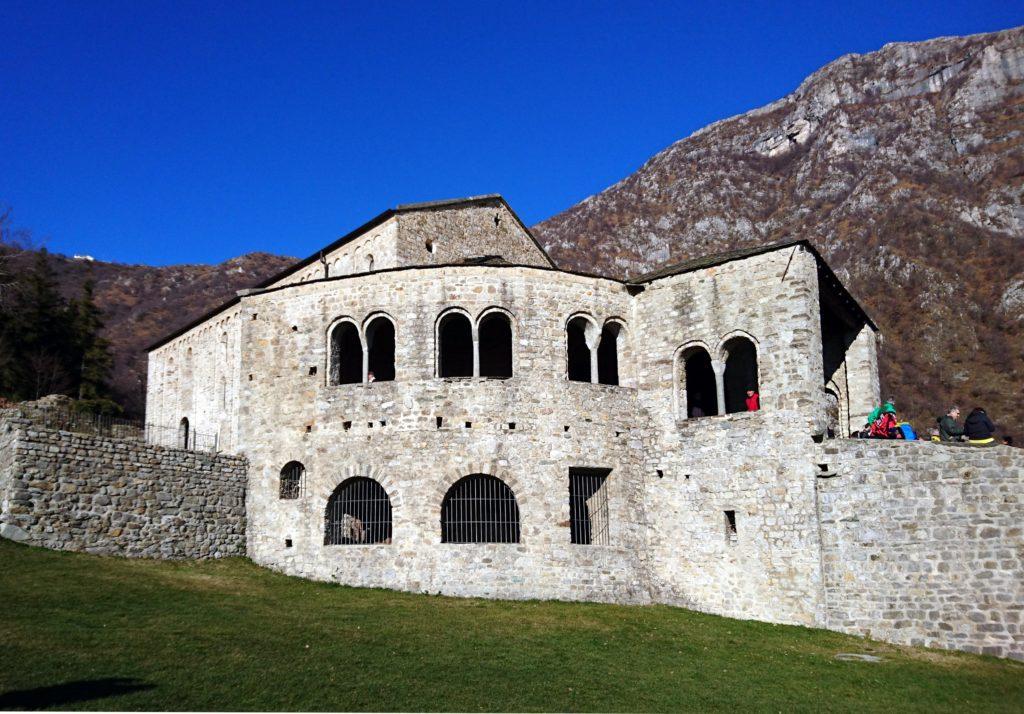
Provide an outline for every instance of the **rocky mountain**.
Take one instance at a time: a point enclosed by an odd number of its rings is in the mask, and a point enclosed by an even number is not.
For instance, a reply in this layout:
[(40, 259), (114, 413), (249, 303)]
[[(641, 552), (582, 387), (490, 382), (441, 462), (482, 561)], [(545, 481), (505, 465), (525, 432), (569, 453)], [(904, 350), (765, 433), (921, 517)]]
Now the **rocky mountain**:
[(103, 314), (105, 336), (111, 341), (115, 360), (112, 384), (115, 398), (134, 416), (141, 416), (144, 409), (144, 386), (146, 375), (145, 347), (176, 328), (189, 322), (234, 295), (236, 290), (251, 287), (292, 263), (294, 259), (262, 253), (252, 253), (215, 265), (178, 265), (163, 267), (132, 265), (69, 258), (58, 255), (51, 255), (51, 263), (57, 275), (62, 292), (69, 298), (78, 296), (85, 281), (90, 278), (95, 281), (95, 299)]
[(535, 227), (538, 236), (562, 266), (624, 276), (695, 256), (792, 237), (807, 237), (818, 247), (882, 329), (882, 387), (923, 428), (950, 404), (985, 407), (996, 423), (1020, 439), (1024, 438), (1024, 83), (1024, 27), (989, 34), (890, 44), (871, 54), (843, 56), (810, 76), (791, 94), (767, 106), (710, 125), (653, 156), (636, 173)]

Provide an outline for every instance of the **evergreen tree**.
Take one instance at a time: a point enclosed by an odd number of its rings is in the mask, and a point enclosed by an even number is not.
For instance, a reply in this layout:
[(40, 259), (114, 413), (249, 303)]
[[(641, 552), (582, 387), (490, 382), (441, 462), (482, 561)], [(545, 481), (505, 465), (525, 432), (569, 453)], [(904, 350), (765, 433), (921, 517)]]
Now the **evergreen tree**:
[(84, 284), (82, 297), (72, 304), (74, 341), (79, 368), (78, 375), (78, 396), (80, 409), (108, 414), (121, 412), (121, 408), (109, 398), (108, 380), (113, 367), (113, 358), (111, 354), (109, 341), (99, 335), (103, 325), (100, 309), (94, 303), (94, 282), (90, 279)]

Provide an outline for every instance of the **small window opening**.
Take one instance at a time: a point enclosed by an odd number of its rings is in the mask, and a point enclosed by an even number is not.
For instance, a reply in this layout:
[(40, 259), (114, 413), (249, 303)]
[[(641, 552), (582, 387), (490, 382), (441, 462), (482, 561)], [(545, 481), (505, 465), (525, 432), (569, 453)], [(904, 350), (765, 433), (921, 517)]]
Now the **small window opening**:
[(470, 421), (466, 421), (464, 424), (465, 428), (468, 429), (472, 428), (472, 422)]
[(178, 447), (182, 449), (186, 449), (190, 448), (190, 442), (194, 447), (194, 437), (190, 431), (190, 424), (187, 417), (183, 417), (179, 422), (178, 443)]
[(587, 343), (586, 334), (587, 329), (594, 327), (582, 316), (571, 319), (566, 328), (567, 350), (567, 372), (569, 381), (591, 382), (591, 355), (590, 348)]
[(279, 498), (283, 500), (291, 500), (300, 498), (305, 468), (300, 462), (293, 461), (286, 464), (282, 469), (280, 473), (279, 492)]
[(298, 331), (298, 327), (294, 325), (291, 328), (291, 329), (293, 332), (297, 332)]
[(828, 464), (818, 464), (819, 470), (824, 473), (828, 472), (829, 469)]
[(685, 480), (689, 480), (691, 477), (691, 475), (689, 474), (685, 474), (684, 476)]
[(285, 548), (289, 548), (293, 547), (293, 542), (291, 538), (286, 538), (285, 541)]
[(472, 328), (468, 317), (461, 313), (453, 312), (444, 315), (438, 326), (438, 377), (473, 377), (473, 349)]
[(385, 317), (381, 316), (372, 320), (366, 327), (366, 338), (368, 353), (368, 369), (367, 380), (376, 382), (391, 381), (395, 380), (395, 331), (393, 323)]
[(656, 469), (656, 473), (659, 479), (664, 477), (664, 471), (661, 469)]
[(258, 319), (258, 315), (257, 313), (253, 313), (252, 318), (254, 321)]
[(379, 422), (381, 427), (386, 427), (387, 425), (387, 421), (385, 420), (380, 420), (380, 422)]
[(366, 477), (354, 477), (342, 482), (328, 500), (325, 512), (325, 545), (349, 545), (390, 544), (392, 537), (392, 509), (388, 494), (377, 481)]
[(493, 476), (484, 474), (474, 474), (460, 479), (447, 492), (441, 506), (442, 543), (520, 543), (520, 523), (518, 506), (513, 492), (503, 481)]
[(811, 438), (814, 443), (818, 444), (823, 443), (826, 434), (814, 434)]
[(367, 427), (371, 429), (373, 428), (374, 424), (372, 421), (368, 421), (370, 422), (367, 422)]
[(425, 247), (428, 253), (433, 254), (435, 253), (435, 243), (433, 239), (428, 239), (425, 243)]
[(512, 332), (510, 320), (507, 315), (499, 312), (487, 314), (480, 322), (478, 336), (479, 362), (480, 376), (503, 379), (512, 378)]
[(736, 513), (733, 509), (724, 511), (725, 521), (725, 532), (727, 544), (734, 545), (738, 542), (738, 537), (736, 517)]
[(747, 401), (748, 397), (747, 392), (758, 392), (758, 370), (756, 349), (753, 343), (749, 339), (742, 337), (734, 337), (726, 342), (723, 348), (726, 354), (725, 372), (723, 376), (726, 414), (748, 411)]
[(306, 427), (306, 433), (311, 433), (312, 427), (312, 425), (311, 424), (307, 424)]
[(609, 531), (609, 517), (607, 487), (607, 478), (611, 469), (570, 468), (569, 473), (570, 523), (570, 539), (572, 544), (595, 545), (606, 545), (610, 544)]
[(343, 424), (343, 428), (346, 432), (347, 431), (351, 429), (352, 423), (351, 421), (344, 421)]
[(253, 381), (253, 374), (249, 374), (248, 377), (248, 381)]
[(443, 417), (439, 416), (435, 417), (436, 427), (438, 429), (442, 428), (443, 422)]
[(515, 430), (516, 428), (516, 423), (514, 422), (509, 422), (508, 425), (508, 429), (511, 430)]
[(597, 352), (598, 366), (598, 383), (615, 386), (619, 384), (619, 343), (622, 331), (618, 323), (611, 322), (605, 325), (602, 330)]
[(308, 372), (309, 376), (314, 376), (317, 374), (318, 370), (317, 366), (310, 366)]
[(716, 377), (711, 362), (710, 356), (706, 350), (700, 347), (695, 347), (686, 351), (683, 355), (682, 376), (682, 391), (685, 395), (686, 412), (683, 416), (687, 418), (696, 418), (718, 414)]
[(570, 428), (569, 425), (564, 425), (563, 429), (565, 433), (569, 432)]
[(351, 322), (341, 322), (335, 326), (331, 332), (330, 343), (330, 383), (335, 385), (361, 383), (362, 379), (363, 347), (358, 334), (358, 328)]

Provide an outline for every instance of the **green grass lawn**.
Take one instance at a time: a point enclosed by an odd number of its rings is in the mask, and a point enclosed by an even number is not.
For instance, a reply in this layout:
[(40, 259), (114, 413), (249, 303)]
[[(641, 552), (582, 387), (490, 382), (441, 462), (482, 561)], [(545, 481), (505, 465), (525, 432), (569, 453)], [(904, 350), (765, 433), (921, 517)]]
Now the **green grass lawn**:
[[(629, 607), (576, 603), (491, 601), (404, 594), (315, 583), (271, 573), (240, 559), (196, 563), (114, 559), (30, 548), (0, 541), (0, 709), (28, 707), (164, 710), (565, 710), (569, 711), (790, 710), (1024, 711), (1024, 664), (968, 655), (895, 647), (823, 631), (726, 619), (663, 606)], [(877, 664), (835, 661), (836, 652), (872, 652), (885, 660)]]

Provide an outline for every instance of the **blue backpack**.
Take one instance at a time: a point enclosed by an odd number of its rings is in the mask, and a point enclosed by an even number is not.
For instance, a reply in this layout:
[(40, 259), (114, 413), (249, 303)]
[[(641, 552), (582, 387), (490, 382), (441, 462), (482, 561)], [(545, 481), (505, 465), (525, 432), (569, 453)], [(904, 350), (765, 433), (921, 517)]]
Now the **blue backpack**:
[(917, 440), (918, 437), (912, 426), (908, 423), (904, 423), (898, 426), (898, 427), (902, 432), (904, 440)]

